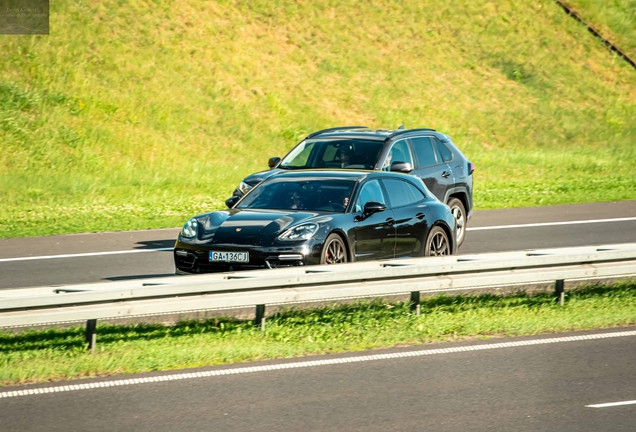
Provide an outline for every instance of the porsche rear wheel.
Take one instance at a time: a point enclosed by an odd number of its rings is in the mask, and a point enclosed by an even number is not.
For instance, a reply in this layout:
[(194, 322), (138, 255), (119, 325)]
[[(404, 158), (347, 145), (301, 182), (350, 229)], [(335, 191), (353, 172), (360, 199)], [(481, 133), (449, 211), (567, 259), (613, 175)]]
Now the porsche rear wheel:
[(434, 226), (430, 231), (426, 243), (425, 256), (445, 256), (451, 254), (450, 244), (446, 233), (440, 226)]
[(348, 261), (347, 257), (347, 253), (345, 245), (342, 239), (339, 235), (335, 234), (330, 234), (326, 240), (323, 247), (321, 255), (321, 264), (336, 264), (345, 263)]

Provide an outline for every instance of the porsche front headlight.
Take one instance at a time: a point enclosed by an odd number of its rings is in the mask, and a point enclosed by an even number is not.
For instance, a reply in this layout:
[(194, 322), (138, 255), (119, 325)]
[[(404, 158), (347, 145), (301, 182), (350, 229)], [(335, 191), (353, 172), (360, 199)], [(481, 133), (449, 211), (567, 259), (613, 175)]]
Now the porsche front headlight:
[(318, 224), (312, 223), (308, 223), (310, 224), (305, 224), (294, 227), (286, 231), (279, 236), (279, 240), (286, 241), (292, 241), (305, 240), (309, 239), (317, 232), (318, 228)]
[(253, 187), (242, 181), (241, 182), (238, 188), (243, 194), (245, 194)]
[(184, 237), (189, 238), (193, 238), (197, 237), (198, 223), (196, 219), (197, 218), (193, 218), (189, 220), (188, 220), (181, 230), (181, 235)]

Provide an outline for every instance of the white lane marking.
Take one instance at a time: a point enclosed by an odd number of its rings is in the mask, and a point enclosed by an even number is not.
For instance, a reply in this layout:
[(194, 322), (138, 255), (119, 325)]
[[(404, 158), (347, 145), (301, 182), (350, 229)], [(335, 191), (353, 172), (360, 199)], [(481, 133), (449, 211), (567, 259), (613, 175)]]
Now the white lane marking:
[(610, 403), (606, 403), (590, 405), (586, 405), (586, 407), (595, 408), (601, 408), (618, 406), (636, 404), (636, 400), (632, 400), (630, 401), (614, 402)]
[(636, 331), (602, 333), (587, 335), (525, 340), (519, 341), (455, 347), (436, 349), (427, 349), (412, 351), (337, 358), (312, 361), (293, 362), (269, 365), (244, 367), (187, 373), (172, 374), (138, 378), (47, 387), (0, 392), (0, 398), (7, 398), (40, 394), (65, 392), (99, 388), (151, 383), (156, 382), (171, 381), (219, 376), (233, 374), (253, 373), (276, 370), (293, 369), (382, 360), (464, 352), (549, 344), (578, 341), (594, 340), (632, 336), (636, 336)]
[(0, 262), (20, 261), (35, 260), (49, 259), (60, 258), (66, 258), (87, 257), (92, 256), (115, 255), (119, 254), (142, 253), (148, 252), (167, 251), (171, 251), (175, 248), (169, 247), (171, 248), (142, 249), (128, 250), (119, 251), (97, 252), (88, 253), (72, 254), (41, 256), (20, 257), (16, 258), (10, 258), (0, 259)]
[[(518, 228), (525, 228), (551, 226), (570, 225), (593, 223), (622, 222), (625, 221), (636, 221), (636, 217), (628, 217), (624, 218), (604, 219), (559, 222), (536, 223), (528, 224), (506, 225), (498, 226), (476, 227), (468, 227), (466, 231), (494, 230)], [(69, 254), (42, 256), (37, 256), (10, 258), (0, 259), (0, 262), (22, 261), (47, 259), (84, 257), (110, 255), (163, 251), (170, 251), (174, 248), (158, 248), (154, 249), (142, 249), (102, 252), (98, 252), (75, 254)]]
[(537, 223), (523, 224), (509, 225), (497, 226), (475, 227), (469, 227), (465, 230), (469, 231), (490, 230), (506, 229), (538, 227), (551, 226), (572, 225), (594, 223), (622, 222), (625, 221), (635, 221), (636, 217), (626, 217), (624, 218), (602, 219), (556, 222)]

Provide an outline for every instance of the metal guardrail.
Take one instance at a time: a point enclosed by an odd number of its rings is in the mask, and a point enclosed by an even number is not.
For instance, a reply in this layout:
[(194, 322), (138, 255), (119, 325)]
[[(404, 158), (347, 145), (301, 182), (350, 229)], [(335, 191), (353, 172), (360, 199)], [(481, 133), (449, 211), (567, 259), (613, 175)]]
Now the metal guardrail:
[(257, 324), (263, 319), (266, 305), (410, 293), (413, 304), (418, 306), (420, 291), (450, 291), (496, 285), (529, 284), (556, 280), (556, 293), (563, 299), (563, 280), (570, 279), (613, 277), (636, 274), (636, 243), (587, 247), (551, 249), (427, 258), (400, 259), (328, 266), (298, 267), (284, 269), (203, 275), (179, 276), (122, 282), (115, 282), (35, 289), (38, 295), (28, 295), (29, 289), (18, 290), (9, 297), (0, 298), (0, 327), (28, 326), (87, 320), (87, 338), (89, 345), (94, 346), (96, 319), (117, 318), (229, 308), (256, 307)]

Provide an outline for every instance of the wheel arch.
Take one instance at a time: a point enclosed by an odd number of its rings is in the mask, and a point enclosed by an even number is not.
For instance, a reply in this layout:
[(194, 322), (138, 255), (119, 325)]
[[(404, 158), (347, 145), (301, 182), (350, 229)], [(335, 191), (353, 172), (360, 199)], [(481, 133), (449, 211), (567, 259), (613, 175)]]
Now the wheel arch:
[(339, 236), (343, 242), (345, 246), (348, 259), (348, 262), (353, 262), (353, 249), (350, 244), (348, 236), (346, 235), (342, 229), (338, 228), (331, 230), (327, 236), (327, 239), (331, 234), (335, 234)]
[(458, 248), (457, 249), (456, 239), (454, 239), (451, 228), (443, 221), (436, 221), (431, 227), (429, 230), (429, 234), (434, 227), (438, 226), (443, 229), (447, 236), (448, 237), (451, 249), (451, 255), (455, 254), (456, 253)]
[(464, 206), (467, 215), (471, 211), (470, 204), (468, 198), (468, 194), (466, 190), (462, 188), (455, 188), (450, 190), (447, 194), (445, 202), (447, 204), (451, 199), (456, 198), (460, 200)]

